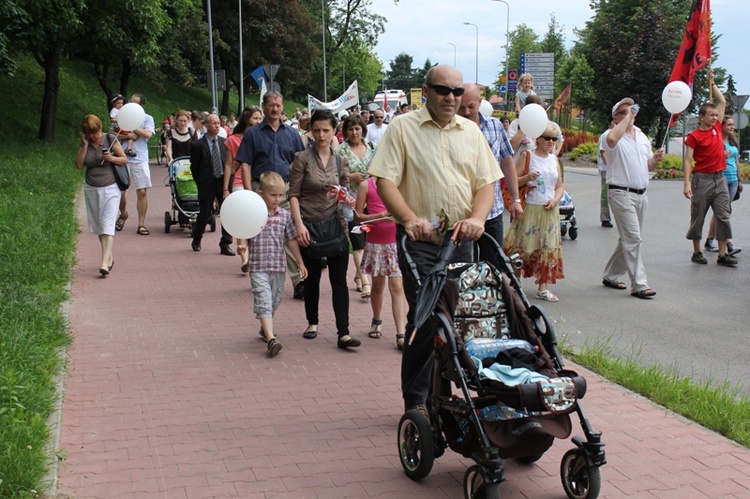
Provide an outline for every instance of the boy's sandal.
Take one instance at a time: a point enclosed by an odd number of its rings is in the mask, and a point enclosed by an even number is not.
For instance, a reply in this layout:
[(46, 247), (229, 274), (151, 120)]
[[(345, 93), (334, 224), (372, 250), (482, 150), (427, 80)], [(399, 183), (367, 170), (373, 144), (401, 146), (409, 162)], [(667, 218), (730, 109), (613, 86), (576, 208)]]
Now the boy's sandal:
[(371, 294), (371, 289), (370, 284), (366, 283), (363, 283), (362, 288), (361, 297), (363, 300), (367, 300), (370, 298)]
[(404, 349), (405, 335), (403, 334), (396, 334), (397, 349), (402, 350)]
[(116, 222), (116, 231), (121, 231), (124, 227), (125, 223), (129, 216), (127, 212), (121, 213)]
[(380, 327), (382, 324), (382, 320), (377, 320), (373, 319), (371, 324), (371, 328), (368, 334), (369, 337), (375, 339), (380, 339), (382, 336), (380, 329)]
[(139, 226), (137, 230), (137, 234), (146, 236), (150, 234), (148, 230), (145, 226)]

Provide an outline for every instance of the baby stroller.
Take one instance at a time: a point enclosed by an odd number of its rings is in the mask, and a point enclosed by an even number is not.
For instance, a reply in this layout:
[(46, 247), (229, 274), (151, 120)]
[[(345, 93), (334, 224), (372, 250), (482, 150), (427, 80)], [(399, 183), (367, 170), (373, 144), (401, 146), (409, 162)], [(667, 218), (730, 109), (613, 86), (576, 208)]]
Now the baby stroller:
[[(190, 228), (192, 234), (192, 227), (196, 221), (200, 210), (197, 186), (192, 176), (189, 157), (181, 157), (171, 160), (168, 169), (168, 182), (171, 192), (172, 206), (171, 211), (166, 211), (164, 217), (164, 233), (169, 233), (172, 225), (179, 224), (180, 228)], [(211, 232), (215, 232), (216, 228), (215, 215), (212, 214), (209, 224)]]
[[(607, 464), (600, 432), (593, 429), (584, 416), (579, 401), (586, 393), (586, 381), (574, 372), (564, 370), (563, 362), (557, 350), (554, 329), (544, 311), (528, 301), (513, 271), (513, 264), (491, 236), (483, 235), (490, 243), (502, 268), (498, 270), (484, 261), (448, 265), (455, 243), (451, 240), (444, 243), (438, 264), (421, 282), (403, 238), (400, 243), (419, 285), (414, 323), (418, 326), (426, 318), (431, 327), (420, 330), (418, 334), (434, 333), (435, 348), (431, 391), (427, 403), (428, 418), (421, 410), (408, 410), (398, 424), (398, 451), (403, 470), (411, 479), (420, 480), (430, 473), (434, 460), (448, 448), (476, 462), (464, 474), (464, 494), (467, 499), (500, 497), (499, 484), (505, 480), (502, 459), (516, 458), (526, 463), (536, 462), (551, 446), (555, 438), (568, 438), (572, 429), (570, 413), (577, 413), (585, 438), (576, 435), (572, 440), (576, 447), (566, 452), (561, 463), (561, 479), (566, 494), (573, 499), (595, 499), (601, 488), (600, 466)], [(509, 342), (513, 348), (472, 359), (468, 352), (478, 353), (476, 342), (495, 345)], [(522, 371), (526, 382), (516, 383)], [(500, 365), (501, 358), (511, 365)]]
[(578, 235), (578, 226), (575, 214), (575, 208), (571, 196), (565, 191), (559, 203), (560, 222), (561, 236), (563, 237), (568, 234), (571, 240), (575, 240)]

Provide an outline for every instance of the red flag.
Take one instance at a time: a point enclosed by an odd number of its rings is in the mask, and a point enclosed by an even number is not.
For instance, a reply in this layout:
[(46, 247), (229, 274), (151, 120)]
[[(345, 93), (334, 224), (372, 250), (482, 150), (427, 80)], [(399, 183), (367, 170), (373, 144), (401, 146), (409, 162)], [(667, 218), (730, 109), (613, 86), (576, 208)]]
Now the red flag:
[(712, 54), (711, 49), (710, 0), (693, 0), (692, 6), (680, 48), (669, 82), (682, 81), (692, 88), (695, 73), (707, 65)]
[(554, 103), (554, 107), (555, 107), (558, 113), (561, 112), (563, 106), (569, 102), (571, 95), (572, 87), (572, 83), (569, 83), (566, 87), (557, 98)]

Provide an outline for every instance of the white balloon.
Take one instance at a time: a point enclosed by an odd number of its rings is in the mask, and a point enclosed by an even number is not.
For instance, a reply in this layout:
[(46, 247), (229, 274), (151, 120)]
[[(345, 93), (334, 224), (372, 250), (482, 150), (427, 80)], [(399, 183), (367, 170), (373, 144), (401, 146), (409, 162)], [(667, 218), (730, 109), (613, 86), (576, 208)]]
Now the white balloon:
[(672, 114), (676, 114), (680, 113), (686, 109), (692, 100), (692, 93), (688, 85), (681, 81), (675, 81), (668, 84), (664, 89), (662, 95), (662, 101), (665, 108)]
[(537, 104), (526, 104), (518, 115), (519, 126), (523, 133), (532, 139), (535, 139), (543, 134), (548, 124), (548, 120), (547, 113), (541, 105)]
[(124, 130), (131, 131), (142, 127), (145, 116), (145, 112), (141, 105), (136, 103), (128, 103), (121, 108), (117, 116), (117, 122), (119, 129)]
[(493, 108), (489, 101), (482, 99), (479, 108), (480, 113), (485, 117), (489, 117), (492, 116), (493, 110)]
[(268, 209), (263, 199), (255, 192), (248, 190), (240, 190), (232, 192), (223, 202), (220, 213), (222, 226), (228, 232), (235, 237), (241, 239), (249, 239), (254, 237), (259, 234), (267, 222), (268, 214)]

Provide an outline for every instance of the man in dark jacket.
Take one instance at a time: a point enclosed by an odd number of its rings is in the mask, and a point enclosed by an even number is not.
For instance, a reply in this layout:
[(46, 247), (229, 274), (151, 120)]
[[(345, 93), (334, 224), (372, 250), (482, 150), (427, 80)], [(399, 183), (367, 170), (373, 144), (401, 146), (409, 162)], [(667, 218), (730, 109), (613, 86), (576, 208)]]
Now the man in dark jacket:
[[(223, 186), (224, 168), (223, 159), (226, 155), (225, 139), (218, 137), (220, 126), (220, 120), (218, 116), (210, 113), (204, 122), (206, 133), (202, 138), (194, 143), (191, 148), (191, 171), (197, 186), (200, 210), (192, 235), (192, 249), (197, 252), (201, 250), (201, 241), (206, 225), (210, 220), (212, 214), (214, 198), (218, 201), (220, 207), (223, 200)], [(221, 254), (231, 256), (235, 254), (231, 249), (232, 237), (222, 226), (222, 235), (219, 246)]]

